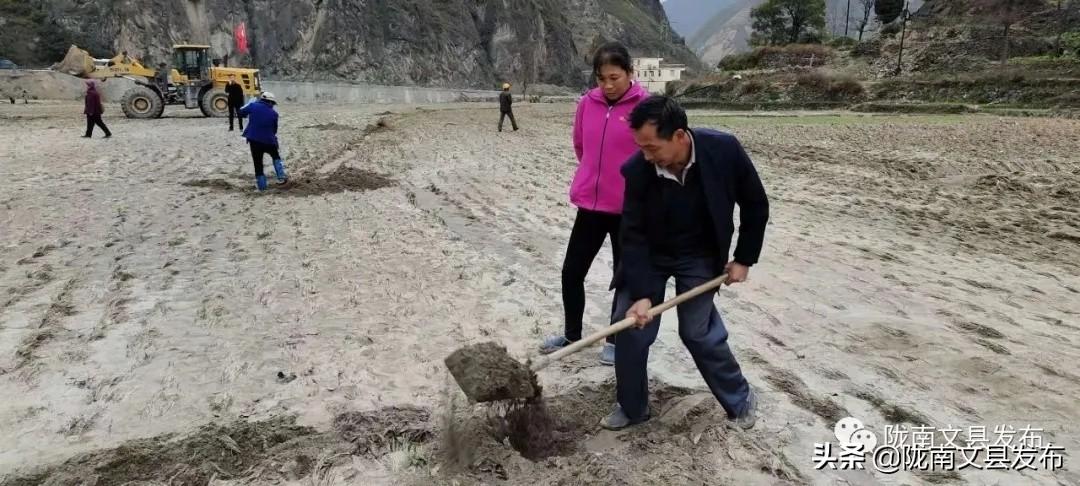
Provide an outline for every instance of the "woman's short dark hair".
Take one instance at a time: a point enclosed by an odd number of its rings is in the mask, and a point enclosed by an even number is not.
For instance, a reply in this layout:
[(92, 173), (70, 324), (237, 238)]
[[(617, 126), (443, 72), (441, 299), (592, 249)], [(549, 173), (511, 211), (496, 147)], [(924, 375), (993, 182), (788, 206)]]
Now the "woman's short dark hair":
[(593, 67), (594, 75), (599, 75), (603, 65), (610, 65), (619, 67), (629, 74), (633, 72), (632, 62), (632, 58), (626, 47), (617, 42), (612, 42), (603, 45), (596, 50), (593, 59)]

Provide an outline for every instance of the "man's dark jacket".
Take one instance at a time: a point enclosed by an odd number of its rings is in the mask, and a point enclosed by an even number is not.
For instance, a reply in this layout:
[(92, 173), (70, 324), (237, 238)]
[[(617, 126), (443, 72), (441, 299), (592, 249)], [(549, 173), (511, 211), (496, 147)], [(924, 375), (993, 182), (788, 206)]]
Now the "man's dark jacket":
[(499, 96), (500, 105), (500, 109), (502, 113), (510, 113), (512, 110), (512, 94), (508, 91), (502, 91)]
[(238, 83), (227, 83), (225, 90), (228, 96), (228, 101), (231, 106), (238, 108), (245, 104), (245, 98), (243, 86)]
[[(694, 129), (692, 133), (696, 154), (695, 164), (699, 169), (708, 209), (715, 231), (717, 276), (721, 273), (728, 260), (734, 229), (733, 213), (736, 203), (740, 209), (739, 237), (734, 252), (734, 261), (749, 266), (757, 263), (762, 247), (769, 210), (769, 204), (764, 188), (753, 164), (736, 138), (729, 134), (707, 129)], [(633, 300), (651, 297), (648, 285), (652, 269), (651, 252), (666, 237), (662, 232), (665, 210), (661, 201), (659, 187), (660, 179), (653, 164), (639, 151), (624, 164), (621, 171), (625, 181), (625, 195), (621, 223), (622, 259), (612, 284), (613, 289), (628, 285)]]

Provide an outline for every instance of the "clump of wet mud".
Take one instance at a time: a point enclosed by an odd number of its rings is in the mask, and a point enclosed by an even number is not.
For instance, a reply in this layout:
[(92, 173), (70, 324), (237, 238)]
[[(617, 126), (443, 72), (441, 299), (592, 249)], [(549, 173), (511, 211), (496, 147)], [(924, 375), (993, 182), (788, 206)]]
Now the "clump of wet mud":
[(457, 350), (445, 359), (445, 364), (464, 393), (474, 402), (488, 402), (515, 399), (532, 399), (540, 396), (541, 390), (535, 374), (529, 368), (511, 357), (504, 347), (492, 342), (484, 342), (463, 347)]

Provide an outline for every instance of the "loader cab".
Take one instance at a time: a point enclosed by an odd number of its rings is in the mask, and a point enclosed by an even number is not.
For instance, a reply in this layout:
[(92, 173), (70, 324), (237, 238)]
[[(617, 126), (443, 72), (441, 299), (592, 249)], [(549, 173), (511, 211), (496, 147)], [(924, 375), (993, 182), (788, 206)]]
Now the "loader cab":
[(210, 79), (210, 72), (211, 64), (209, 52), (209, 46), (199, 45), (178, 45), (174, 47), (174, 67), (180, 74), (186, 76), (190, 81), (201, 80), (206, 80)]

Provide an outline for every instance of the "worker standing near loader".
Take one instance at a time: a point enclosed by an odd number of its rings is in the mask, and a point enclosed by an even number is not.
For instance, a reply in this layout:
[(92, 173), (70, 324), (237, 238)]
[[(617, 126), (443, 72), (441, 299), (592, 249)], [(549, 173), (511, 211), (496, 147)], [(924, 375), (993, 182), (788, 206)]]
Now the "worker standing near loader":
[(100, 94), (97, 90), (96, 84), (91, 79), (86, 82), (87, 89), (85, 97), (84, 109), (84, 113), (86, 117), (86, 130), (83, 138), (91, 138), (93, 129), (95, 125), (101, 128), (105, 134), (105, 138), (111, 138), (111, 132), (102, 120), (104, 109)]
[[(600, 424), (614, 431), (649, 419), (647, 365), (649, 350), (659, 331), (660, 317), (648, 318), (648, 309), (663, 301), (668, 280), (674, 277), (678, 295), (727, 273), (726, 285), (746, 281), (750, 266), (758, 262), (769, 215), (767, 195), (754, 165), (735, 136), (708, 129), (690, 129), (685, 111), (672, 98), (656, 95), (638, 105), (629, 118), (639, 152), (621, 168), (626, 183), (621, 232), (624, 255), (615, 279), (617, 305), (612, 321), (633, 316), (637, 327), (617, 334), (615, 363), (617, 407)], [(688, 300), (677, 308), (679, 334), (711, 391), (734, 423), (745, 430), (754, 427), (757, 399), (727, 343), (728, 333), (716, 307), (714, 290)], [(739, 233), (731, 261), (729, 252), (735, 227), (733, 217), (736, 204), (739, 208)]]
[[(598, 86), (589, 91), (579, 102), (573, 124), (573, 143), (578, 164), (569, 192), (571, 202), (577, 209), (561, 272), (562, 294), (565, 317), (563, 334), (546, 337), (540, 345), (540, 352), (546, 354), (554, 352), (582, 338), (582, 324), (585, 307), (585, 280), (592, 263), (606, 240), (610, 237), (614, 266), (618, 267), (620, 259), (619, 227), (623, 201), (624, 181), (619, 168), (638, 151), (629, 124), (629, 115), (637, 104), (648, 97), (648, 93), (633, 77), (632, 59), (626, 47), (615, 42), (599, 47), (594, 56), (593, 67)], [(615, 339), (610, 337), (600, 353), (600, 364), (614, 365)]]
[(168, 66), (164, 61), (158, 64), (158, 69), (155, 75), (154, 81), (157, 85), (162, 94), (167, 94), (170, 80), (170, 70)]
[(502, 132), (503, 123), (505, 118), (509, 116), (514, 132), (519, 129), (512, 110), (512, 105), (513, 101), (511, 91), (510, 93), (511, 85), (508, 83), (503, 83), (503, 91), (499, 94), (500, 110), (500, 117), (498, 125), (498, 131)]
[(279, 145), (277, 137), (279, 114), (275, 111), (276, 99), (271, 92), (263, 92), (258, 100), (250, 103), (240, 108), (239, 115), (249, 117), (248, 127), (242, 133), (249, 143), (254, 165), (257, 187), (260, 192), (267, 188), (267, 183), (263, 168), (263, 156), (267, 154), (272, 158), (276, 178), (279, 184), (283, 184), (288, 181), (283, 160), (279, 153)]
[(236, 75), (230, 75), (228, 83), (226, 85), (225, 90), (228, 97), (229, 125), (229, 132), (234, 131), (234, 115), (238, 122), (240, 131), (244, 130), (243, 118), (239, 112), (240, 108), (245, 104), (245, 99), (243, 86), (236, 82)]

